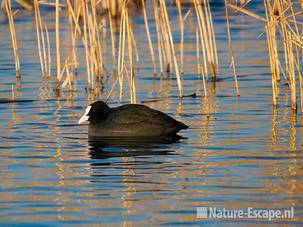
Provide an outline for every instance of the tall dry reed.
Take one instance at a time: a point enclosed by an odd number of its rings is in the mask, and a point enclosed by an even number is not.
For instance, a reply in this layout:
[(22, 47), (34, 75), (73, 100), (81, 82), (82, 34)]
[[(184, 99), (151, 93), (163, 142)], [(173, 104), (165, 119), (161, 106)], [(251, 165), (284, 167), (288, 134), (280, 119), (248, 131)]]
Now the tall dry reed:
[(19, 78), (20, 76), (20, 60), (19, 53), (18, 49), (17, 36), (15, 28), (14, 17), (12, 10), (11, 4), (11, 0), (3, 0), (3, 5), (7, 14), (8, 20), (9, 22), (9, 26), (11, 37), (13, 51), (15, 62), (16, 77)]

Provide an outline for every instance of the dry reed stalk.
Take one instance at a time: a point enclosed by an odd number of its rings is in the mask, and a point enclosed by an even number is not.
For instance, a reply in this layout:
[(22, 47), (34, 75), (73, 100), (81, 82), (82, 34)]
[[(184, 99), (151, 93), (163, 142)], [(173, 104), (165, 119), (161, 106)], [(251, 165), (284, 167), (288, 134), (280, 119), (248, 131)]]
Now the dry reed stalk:
[(35, 19), (36, 30), (37, 36), (38, 50), (41, 68), (43, 78), (44, 77), (50, 77), (51, 75), (51, 62), (50, 43), (48, 30), (46, 24), (43, 24), (42, 18), (40, 12), (39, 4), (38, 1), (34, 1)]
[[(301, 79), (302, 78), (300, 70), (300, 63), (299, 59), (298, 54), (295, 57), (294, 52), (298, 53), (297, 49), (297, 46), (294, 51), (293, 40), (294, 33), (290, 28), (288, 31), (289, 51), (291, 56), (290, 59), (291, 68), (290, 66), (291, 72), (291, 83), (292, 87), (291, 92), (292, 92), (291, 96), (292, 104), (292, 109), (296, 111), (297, 110), (296, 89), (296, 83), (295, 64), (297, 65), (298, 72), (299, 76), (299, 80), (301, 97), (302, 99)], [(292, 17), (294, 22), (295, 31), (295, 35), (296, 34), (300, 35), (299, 29), (297, 24), (296, 15), (298, 15), (294, 12), (293, 5), (290, 1), (286, 1), (286, 3), (291, 13), (290, 17)], [(287, 22), (288, 28), (290, 27), (288, 23)]]
[(65, 61), (65, 63), (62, 69), (61, 76), (62, 78), (65, 71), (67, 76), (64, 82), (63, 82), (61, 87), (64, 88), (68, 83), (69, 90), (72, 91), (74, 87), (76, 81), (75, 80), (74, 74), (71, 72), (70, 71), (71, 66), (73, 69), (77, 64), (77, 62), (71, 62), (71, 61), (68, 56), (68, 58)]
[(92, 19), (88, 9), (88, 6), (89, 2), (85, 2), (85, 7), (87, 27), (88, 46), (89, 47), (88, 50), (90, 69), (90, 73), (91, 89), (95, 88), (94, 87), (94, 79), (95, 63), (96, 65), (95, 59), (93, 55), (93, 51), (92, 51), (94, 48), (95, 47), (93, 42), (92, 25)]
[(121, 16), (120, 22), (119, 33), (118, 49), (118, 55), (117, 68), (118, 72), (117, 70), (118, 77), (119, 79), (119, 75), (121, 68), (121, 54), (122, 44), (122, 40), (123, 24), (123, 17), (124, 13), (123, 15), (124, 11)]
[(40, 25), (41, 23), (41, 17), (39, 9), (39, 5), (37, 0), (34, 1), (35, 20), (35, 21), (37, 37), (38, 51), (40, 61), (41, 71), (43, 76), (45, 75), (45, 71), (44, 67), (45, 67), (44, 63), (43, 58), (41, 47), (41, 37), (40, 39), (41, 33), (40, 35), (41, 31)]
[[(55, 2), (39, 1), (39, 4), (53, 7), (56, 7), (57, 5), (57, 3)], [(67, 7), (63, 4), (60, 4), (59, 2), (58, 6), (61, 8)]]
[(298, 75), (300, 75), (299, 79), (300, 91), (300, 99), (301, 109), (301, 113), (303, 113), (303, 81), (301, 73)]
[[(69, 19), (70, 29), (72, 45), (71, 46), (72, 62), (76, 63), (75, 65), (75, 69), (77, 68), (78, 64), (76, 46), (77, 39), (77, 35), (80, 34), (81, 35), (82, 33), (79, 22), (79, 19), (82, 11), (81, 4), (80, 5), (75, 4), (73, 8), (69, 0), (66, 0), (67, 4), (68, 13)], [(82, 36), (82, 41), (84, 44), (84, 40)], [(75, 10), (73, 9), (76, 8)], [(76, 9), (76, 13), (75, 11)]]
[(119, 52), (120, 60), (119, 80), (120, 87), (120, 91), (119, 96), (120, 100), (122, 100), (123, 93), (124, 75), (123, 70), (124, 72), (125, 65), (124, 67), (125, 61), (125, 52), (126, 34), (126, 9), (126, 1), (123, 8), (122, 29), (122, 37), (121, 42), (122, 40), (121, 47), (121, 48)]
[(79, 23), (79, 19), (82, 11), (82, 4), (80, 3), (79, 5), (75, 4), (76, 6), (76, 8), (77, 12), (75, 13), (73, 8), (75, 8), (71, 5), (70, 0), (66, 0), (67, 5), (68, 9), (68, 13), (70, 17), (71, 16), (74, 22), (75, 26), (75, 33), (76, 35), (76, 31), (80, 34), (82, 34), (81, 28)]
[(293, 50), (292, 37), (291, 33), (288, 31), (287, 30), (287, 35), (286, 37), (288, 41), (287, 44), (287, 50), (289, 70), (289, 76), (291, 84), (290, 88), (291, 90), (291, 105), (293, 110), (295, 110), (297, 109), (296, 92), (296, 80), (294, 63), (295, 61)]
[(133, 45), (135, 51), (136, 61), (137, 66), (139, 62), (139, 55), (137, 46), (134, 34), (133, 35), (133, 31), (134, 30), (130, 29), (130, 33)]
[(277, 106), (278, 92), (277, 77), (276, 70), (275, 72), (276, 66), (274, 56), (273, 46), (275, 45), (275, 41), (272, 39), (274, 31), (272, 27), (270, 25), (266, 25), (266, 31), (267, 37), (268, 49), (270, 61), (271, 70), (272, 78), (272, 82), (273, 102), (273, 106)]
[(141, 0), (143, 13), (145, 25), (146, 33), (147, 35), (149, 48), (151, 56), (151, 60), (153, 65), (153, 72), (155, 76), (157, 73), (155, 61), (154, 51), (151, 38), (150, 33), (148, 22), (147, 14), (146, 11), (145, 0)]
[[(199, 41), (200, 39), (202, 49), (201, 49), (203, 57), (203, 63), (204, 67), (200, 67), (201, 73), (203, 72), (206, 78), (207, 81), (208, 77), (208, 64), (207, 53), (204, 40), (203, 33), (201, 18), (197, 16), (199, 32), (197, 37), (198, 37)], [(198, 7), (195, 7), (197, 14)]]
[(72, 91), (74, 87), (75, 81), (76, 83), (75, 78), (73, 72), (70, 71), (70, 67), (74, 68), (76, 64), (72, 63), (68, 57), (65, 61), (65, 62), (61, 71), (61, 76), (62, 78), (65, 71), (66, 73), (66, 77), (62, 84), (61, 88), (65, 88), (68, 83), (69, 92), (70, 91)]
[(47, 53), (48, 63), (47, 61), (48, 69), (48, 76), (51, 77), (51, 56), (50, 41), (48, 29), (46, 25), (44, 25), (45, 32), (46, 36), (47, 48)]
[(136, 49), (135, 38), (134, 40), (132, 26), (127, 8), (125, 8), (124, 13), (125, 20), (127, 41), (128, 53), (129, 66), (130, 70), (130, 76), (129, 74), (126, 65), (124, 65), (124, 70), (126, 73), (128, 79), (130, 92), (131, 99), (131, 103), (137, 103), (136, 92), (135, 76), (133, 60), (133, 50)]
[(184, 27), (185, 21), (188, 16), (190, 12), (190, 10), (189, 9), (183, 18), (182, 13), (182, 12), (180, 0), (176, 0), (177, 4), (178, 12), (179, 16), (180, 30), (181, 35), (180, 44), (180, 60), (181, 64), (180, 68), (181, 74), (184, 74)]
[(297, 71), (299, 75), (299, 80), (300, 96), (300, 101), (301, 109), (301, 113), (303, 113), (303, 80), (301, 70), (300, 61), (300, 57), (298, 48), (296, 46), (296, 56), (295, 63)]
[(96, 67), (96, 72), (95, 72), (99, 81), (101, 81), (101, 78), (103, 74), (104, 70), (103, 56), (102, 52), (101, 43), (100, 37), (98, 24), (97, 20), (96, 5), (96, 0), (91, 0), (91, 5), (93, 24), (94, 38), (95, 52), (95, 56), (97, 63)]
[(48, 58), (45, 41), (44, 31), (43, 27), (44, 27), (42, 24), (42, 18), (40, 21), (40, 25), (39, 25), (41, 33), (42, 47), (43, 59), (44, 63), (44, 67), (45, 73), (44, 71), (44, 76), (49, 76), (48, 68), (47, 63), (48, 65), (48, 61), (47, 57)]
[(96, 0), (92, 0), (88, 3), (87, 3), (85, 8), (86, 10), (88, 32), (89, 50), (90, 62), (90, 66), (91, 74), (90, 72), (91, 80), (91, 86), (94, 87), (95, 85), (95, 79), (94, 79), (96, 76), (97, 84), (98, 86), (102, 86), (102, 81), (104, 69), (103, 56), (101, 45), (100, 36), (100, 32), (97, 20), (96, 4)]
[(15, 64), (16, 76), (18, 78), (20, 78), (20, 61), (18, 48), (16, 31), (15, 30), (15, 26), (14, 21), (13, 14), (11, 6), (11, 0), (3, 0), (3, 3), (8, 17), (10, 33), (11, 35), (12, 44), (13, 52), (15, 60)]
[(180, 0), (176, 0), (177, 7), (178, 11), (179, 18), (180, 30), (181, 35), (180, 46), (180, 66), (181, 64), (180, 69), (182, 75), (184, 72), (184, 18), (183, 20), (181, 5)]
[(123, 25), (124, 15), (124, 11), (122, 11), (120, 20), (119, 35), (118, 50), (118, 56), (117, 67), (118, 73), (117, 71), (118, 75), (121, 70), (121, 59), (122, 55), (121, 57), (122, 46), (123, 40), (122, 42), (123, 35), (122, 37), (123, 29)]
[(126, 26), (126, 12), (127, 8), (126, 3), (125, 1), (122, 6), (121, 17), (120, 25), (119, 42), (118, 61), (118, 74), (120, 90), (119, 95), (120, 100), (122, 99), (123, 93), (123, 83), (124, 79), (123, 75), (124, 65), (125, 47)]
[(271, 7), (270, 2), (269, 0), (267, 2), (268, 8), (269, 6), (270, 14), (271, 18), (275, 18), (275, 10), (277, 10), (279, 15), (279, 18), (275, 19), (278, 20), (280, 29), (280, 34), (282, 38), (282, 41), (284, 52), (285, 72), (286, 70), (287, 79), (289, 82), (289, 64), (287, 52), (288, 52), (287, 42), (288, 44), (287, 35), (287, 25), (283, 7), (279, 0), (274, 2), (275, 3), (273, 7), (272, 5)]
[(69, 85), (69, 89), (72, 90), (72, 80), (71, 76), (69, 72), (68, 61), (68, 59), (66, 59), (62, 70), (62, 74), (63, 74), (65, 70), (67, 72), (67, 76), (65, 80), (62, 84), (62, 88), (64, 88), (68, 83)]
[(211, 27), (210, 22), (210, 17), (209, 13), (211, 13), (212, 12), (208, 11), (208, 7), (209, 5), (208, 0), (204, 0), (204, 8), (203, 6), (204, 11), (206, 26), (206, 28), (208, 36), (207, 38), (209, 43), (210, 56), (211, 60), (210, 65), (211, 71), (214, 78), (216, 77), (218, 65), (217, 67), (216, 63), (216, 59), (214, 49), (214, 43), (215, 41), (213, 36), (214, 34), (214, 32)]
[(57, 82), (56, 89), (58, 90), (60, 87), (60, 83), (61, 79), (60, 74), (61, 76), (61, 64), (60, 47), (60, 14), (59, 9), (60, 11), (60, 5), (59, 7), (60, 1), (58, 0), (56, 0), (56, 4), (55, 9), (56, 7), (55, 14), (55, 27), (56, 45), (56, 59), (57, 77)]
[(91, 12), (90, 14), (89, 8), (89, 4), (88, 2), (85, 6), (87, 19), (88, 34), (89, 50), (90, 62), (90, 66), (91, 74), (90, 72), (91, 78), (91, 86), (93, 90), (95, 87), (95, 73), (97, 76), (98, 68), (97, 49), (97, 44), (95, 27), (93, 21), (93, 16)]
[[(196, 49), (197, 53), (198, 71), (198, 75), (202, 75), (203, 88), (204, 92), (204, 96), (206, 99), (207, 95), (206, 79), (205, 68), (207, 71), (207, 65), (205, 53), (204, 41), (203, 40), (202, 37), (199, 36), (198, 27), (196, 27)], [(202, 42), (202, 50), (203, 54), (204, 68), (202, 67), (200, 67), (200, 55), (199, 40), (201, 40)]]
[(203, 58), (204, 66), (205, 67), (201, 67), (201, 72), (203, 77), (204, 75), (203, 79), (204, 77), (206, 81), (208, 78), (208, 69), (207, 62), (206, 51), (204, 39), (202, 37), (201, 32), (200, 34), (201, 46), (202, 50), (201, 48)]
[(177, 80), (178, 87), (179, 93), (179, 97), (182, 98), (183, 96), (183, 89), (181, 77), (179, 71), (175, 49), (173, 40), (172, 35), (171, 26), (170, 28), (170, 23), (167, 11), (165, 2), (164, 0), (160, 0), (160, 5), (162, 9), (164, 15), (166, 30), (168, 34), (169, 38), (169, 42), (171, 51), (172, 52), (174, 67)]
[(204, 1), (206, 5), (206, 14), (208, 18), (209, 27), (210, 37), (212, 43), (212, 47), (214, 56), (215, 65), (216, 73), (220, 72), (219, 71), (219, 63), (218, 59), (217, 48), (215, 32), (213, 23), (212, 14), (211, 12), (209, 0), (204, 0)]
[(242, 7), (244, 6), (240, 7), (239, 7), (230, 3), (226, 4), (231, 8), (236, 10), (237, 11), (241, 12), (249, 16), (261, 21), (266, 22), (267, 22), (267, 19), (264, 18), (244, 8)]
[[(285, 18), (289, 19), (287, 18), (291, 17), (293, 18), (292, 21), (295, 28), (295, 33), (293, 32), (294, 35), (298, 34), (299, 36), (300, 34), (298, 24), (298, 22), (296, 18), (297, 15), (301, 15), (302, 13), (302, 11), (300, 11), (296, 13), (294, 11), (293, 7), (293, 3), (289, 2), (291, 1), (286, 1), (286, 4), (288, 4), (288, 8), (290, 9), (291, 13), (291, 15)], [(292, 30), (291, 26), (289, 26), (288, 22), (287, 24), (289, 29), (292, 31)]]
[(115, 81), (114, 81), (110, 90), (105, 100), (107, 101), (109, 99), (113, 92), (119, 80), (119, 79), (118, 75), (115, 79)]
[[(129, 18), (128, 11), (126, 11), (126, 18), (127, 34), (127, 38), (128, 44), (127, 42), (128, 48), (129, 61), (130, 73), (130, 80), (129, 78), (130, 83), (129, 83), (131, 99), (131, 103), (135, 104), (137, 102), (136, 97), (136, 91), (134, 74), (133, 57), (133, 47), (132, 30), (131, 32), (132, 27), (130, 23)], [(128, 73), (128, 71), (126, 68), (126, 72)]]
[[(286, 73), (288, 79), (291, 92), (291, 105), (293, 110), (297, 110), (296, 92), (296, 88), (295, 67), (295, 61), (292, 38), (293, 36), (287, 25), (288, 24), (286, 12), (291, 8), (292, 8), (292, 4), (288, 4), (288, 8), (284, 3), (288, 2), (286, 1), (277, 0), (275, 6), (276, 6), (274, 10), (278, 10), (279, 19), (280, 31), (282, 38), (283, 45), (284, 49), (284, 56), (286, 71), (285, 69)], [(291, 13), (292, 11), (292, 15), (294, 14), (294, 10), (290, 10)], [(296, 26), (296, 30), (298, 33), (298, 29)], [(295, 16), (292, 17), (295, 18)]]
[[(269, 22), (270, 30), (271, 28), (270, 32), (271, 44), (271, 50), (273, 66), (274, 77), (275, 77), (277, 82), (280, 81), (280, 64), (278, 51), (277, 44), (277, 39), (276, 32), (277, 22), (274, 16), (272, 10), (268, 17), (266, 18), (270, 18)], [(275, 97), (278, 98), (278, 97), (279, 96)]]
[(87, 25), (87, 21), (86, 8), (86, 4), (83, 0), (83, 2), (81, 2), (81, 9), (83, 21), (83, 44), (85, 49), (86, 65), (87, 69), (87, 73), (88, 87), (89, 89), (93, 89), (93, 83), (91, 80), (91, 73), (90, 58), (90, 54), (88, 46), (88, 42)]
[(198, 27), (196, 27), (196, 53), (197, 69), (197, 74), (200, 75), (200, 55), (199, 40), (199, 36)]
[[(165, 65), (168, 76), (171, 72), (171, 66), (173, 65), (170, 47), (169, 40), (167, 32), (165, 28), (165, 23), (164, 14), (159, 2), (159, 1), (154, 0), (153, 2), (154, 4), (155, 18), (157, 33), (159, 37), (157, 37), (158, 39), (158, 51), (160, 55), (161, 53), (162, 59), (162, 66), (164, 70), (164, 65)], [(161, 70), (161, 75), (163, 75), (163, 70), (159, 69)]]
[(153, 0), (153, 4), (154, 14), (156, 28), (157, 40), (157, 44), (159, 60), (160, 74), (162, 77), (163, 73), (163, 58), (161, 44), (161, 38), (159, 26), (159, 18), (158, 7), (154, 0)]
[(30, 11), (32, 11), (34, 8), (33, 4), (29, 1), (27, 0), (16, 0), (16, 2), (17, 2), (23, 7), (27, 10)]
[(267, 36), (268, 51), (269, 55), (269, 60), (271, 69), (272, 79), (273, 104), (273, 106), (277, 106), (278, 96), (278, 82), (280, 79), (280, 65), (278, 53), (277, 49), (276, 36), (276, 29), (277, 23), (274, 16), (273, 11), (271, 4), (268, 0), (264, 0), (264, 4), (266, 15), (267, 24), (265, 27), (266, 32)]
[[(62, 67), (60, 75), (60, 79), (59, 83), (61, 81), (65, 72), (66, 72), (66, 78), (63, 82), (61, 86), (61, 88), (65, 88), (68, 84), (68, 88), (71, 92), (72, 91), (76, 82), (75, 80), (74, 73), (78, 65), (78, 63), (76, 51), (76, 43), (78, 31), (76, 30), (79, 29), (81, 33), (80, 26), (76, 23), (78, 23), (78, 17), (76, 18), (74, 10), (72, 6), (71, 5), (69, 0), (66, 1), (67, 5), (67, 12), (69, 25), (69, 29), (71, 36), (71, 46), (69, 54), (67, 58), (64, 62), (63, 69)], [(79, 15), (79, 11), (81, 10), (81, 6), (77, 8), (77, 15)]]
[[(165, 23), (163, 17), (163, 13), (161, 12), (161, 24), (160, 22), (161, 38), (162, 42), (161, 43), (162, 48), (162, 52), (165, 57), (165, 61), (166, 69), (167, 74), (170, 74), (172, 71), (172, 66), (173, 64), (172, 59), (172, 55), (169, 42), (169, 38), (167, 32), (166, 33)], [(159, 10), (162, 11), (161, 9)]]
[[(115, 42), (115, 38), (113, 28), (111, 10), (108, 10), (109, 25), (110, 29), (111, 44), (112, 56), (113, 71), (115, 72), (116, 71), (115, 68), (117, 64), (116, 61), (116, 53)], [(109, 1), (111, 0), (107, 0), (107, 4), (109, 5), (110, 4)]]
[[(78, 62), (77, 57), (76, 45), (77, 37), (77, 33), (73, 32), (75, 31), (75, 27), (72, 20), (72, 16), (70, 14), (68, 15), (69, 21), (69, 26), (71, 37), (71, 48), (70, 53), (72, 57), (71, 58), (73, 62)], [(76, 67), (71, 70), (74, 71), (77, 66), (76, 64)], [(70, 11), (69, 7), (68, 9), (68, 13)]]
[(196, 0), (194, 0), (195, 8), (196, 13), (198, 22), (199, 33), (198, 37), (200, 37), (200, 40), (202, 48), (203, 58), (204, 64), (204, 68), (200, 68), (205, 72), (206, 76), (207, 79), (208, 77), (208, 65), (209, 59), (206, 59), (207, 52), (206, 49), (204, 41), (205, 37), (204, 35), (203, 37), (203, 33), (206, 33), (203, 28), (205, 27), (202, 24), (202, 20), (200, 16), (199, 11), (201, 11), (201, 10), (198, 6), (198, 4)]
[[(215, 41), (213, 36), (214, 32), (211, 27), (209, 11), (208, 12), (207, 7), (202, 8), (201, 2), (197, 0), (194, 0), (194, 4), (198, 22), (200, 32), (201, 42), (203, 40), (206, 52), (206, 54), (208, 66), (211, 70), (214, 79), (216, 76), (216, 68), (218, 67), (216, 64), (216, 58), (214, 43)], [(207, 0), (205, 0), (203, 5), (207, 5)]]
[[(65, 62), (60, 73), (59, 78), (60, 76), (60, 82), (64, 74), (65, 70), (67, 66), (67, 62), (65, 60)], [(58, 91), (55, 91), (60, 93), (60, 89), (58, 88), (55, 89)], [(63, 83), (64, 85), (63, 88), (65, 86), (65, 82)]]
[(225, 0), (225, 9), (226, 23), (227, 27), (228, 41), (228, 45), (230, 52), (230, 58), (231, 64), (233, 71), (234, 79), (235, 83), (236, 91), (237, 96), (240, 96), (240, 92), (238, 82), (235, 63), (234, 57), (234, 53), (232, 43), (230, 29), (229, 15), (228, 13), (227, 0)]

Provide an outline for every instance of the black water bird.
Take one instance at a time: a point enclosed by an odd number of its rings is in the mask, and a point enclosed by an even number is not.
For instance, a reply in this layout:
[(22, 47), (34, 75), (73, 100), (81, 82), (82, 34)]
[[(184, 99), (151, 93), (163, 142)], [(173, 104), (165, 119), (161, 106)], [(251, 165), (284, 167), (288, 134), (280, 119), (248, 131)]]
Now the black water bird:
[(78, 123), (80, 124), (89, 121), (89, 128), (88, 132), (89, 136), (104, 137), (150, 137), (173, 136), (182, 129), (188, 128), (188, 126), (181, 122), (176, 120), (164, 113), (150, 108), (144, 105), (134, 104), (126, 104), (115, 108), (111, 108), (105, 103), (101, 101), (93, 103), (87, 107), (84, 114), (80, 119)]

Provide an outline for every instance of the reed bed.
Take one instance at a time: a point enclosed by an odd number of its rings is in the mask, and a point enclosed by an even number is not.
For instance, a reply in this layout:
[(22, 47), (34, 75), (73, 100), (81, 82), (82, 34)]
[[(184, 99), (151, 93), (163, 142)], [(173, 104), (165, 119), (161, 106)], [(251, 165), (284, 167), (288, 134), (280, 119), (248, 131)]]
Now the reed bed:
[[(32, 7), (26, 0), (25, 9), (34, 11), (37, 39), (38, 52), (41, 69), (41, 76), (49, 78), (56, 78), (56, 89), (59, 90), (66, 87), (74, 91), (77, 79), (76, 75), (78, 67), (78, 46), (82, 45), (84, 51), (88, 90), (94, 92), (101, 90), (106, 82), (105, 75), (110, 76), (112, 86), (108, 94), (109, 99), (117, 90), (120, 101), (128, 88), (131, 103), (136, 103), (136, 74), (139, 67), (139, 58), (142, 50), (138, 49), (132, 21), (131, 7), (134, 2), (130, 0), (112, 1), (91, 0), (87, 1), (75, 0), (66, 0), (50, 2), (34, 0)], [(186, 97), (183, 85), (183, 77), (187, 75), (184, 69), (184, 35), (186, 31), (185, 23), (190, 14), (196, 21), (196, 51), (197, 71), (202, 80), (204, 97), (208, 97), (207, 85), (210, 75), (215, 82), (220, 69), (215, 32), (210, 0), (191, 0), (192, 8), (184, 13), (182, 0), (176, 0), (174, 9), (178, 15), (178, 21), (172, 21), (168, 12), (168, 3), (164, 0), (158, 0), (148, 1), (142, 0), (136, 2), (142, 10), (146, 36), (146, 47), (149, 51), (153, 74), (168, 77), (175, 76), (180, 98)], [(236, 93), (239, 97), (240, 92), (235, 59), (236, 52), (233, 47), (232, 42), (230, 11), (240, 12), (260, 21), (264, 22), (264, 32), (267, 38), (269, 61), (272, 83), (273, 105), (278, 107), (281, 81), (286, 81), (289, 87), (291, 100), (291, 107), (295, 112), (297, 108), (297, 97), (299, 92), (301, 106), (303, 112), (303, 81), (301, 73), (301, 63), (303, 43), (301, 24), (300, 19), (302, 8), (298, 7), (299, 1), (283, 0), (263, 0), (265, 16), (259, 15), (247, 9), (247, 7), (251, 1), (225, 1), (226, 26), (227, 30), (226, 38), (230, 52), (230, 62), (235, 83)], [(7, 14), (11, 35), (12, 47), (15, 60), (16, 74), (20, 76), (20, 64), (17, 39), (14, 23), (14, 13), (12, 12), (10, 0), (3, 0), (2, 7)], [(49, 34), (49, 25), (42, 20), (40, 9), (44, 5), (52, 6), (55, 12), (55, 36), (53, 41)], [(61, 48), (62, 43), (60, 31), (63, 21), (68, 21), (70, 36), (70, 50), (68, 54), (63, 54)], [(108, 71), (105, 67), (102, 41), (106, 39), (107, 28), (111, 45), (112, 71)], [(56, 58), (55, 63), (56, 75), (53, 75), (51, 55), (54, 51)], [(150, 31), (150, 23), (153, 19), (155, 26), (155, 40)], [(180, 34), (180, 40), (179, 49), (175, 42), (175, 34)], [(56, 48), (52, 51), (49, 43), (55, 43)], [(64, 16), (68, 20), (61, 20)], [(105, 20), (105, 24), (101, 21)], [(178, 23), (178, 27), (174, 25)]]
[(268, 47), (269, 62), (272, 80), (273, 106), (277, 107), (279, 103), (279, 92), (282, 79), (284, 79), (288, 86), (290, 91), (291, 107), (293, 111), (297, 111), (297, 97), (298, 83), (300, 88), (300, 96), (301, 110), (303, 113), (303, 99), (301, 67), (302, 47), (303, 49), (302, 40), (302, 31), (300, 31), (299, 26), (301, 27), (301, 23), (298, 19), (302, 14), (302, 9), (297, 6), (301, 3), (299, 1), (283, 0), (264, 0), (265, 19), (262, 17), (246, 9), (245, 10), (246, 3), (240, 6), (228, 4), (228, 6), (238, 11), (264, 22), (265, 23), (264, 28), (266, 34)]
[[(49, 32), (48, 25), (44, 23), (40, 13), (40, 8), (44, 5), (53, 6), (55, 13), (55, 54), (56, 58), (55, 62), (56, 74), (56, 90), (60, 90), (68, 85), (69, 90), (73, 90), (76, 78), (74, 75), (77, 70), (78, 63), (76, 46), (80, 40), (85, 51), (87, 78), (87, 86), (89, 90), (96, 90), (103, 86), (103, 74), (105, 70), (101, 45), (101, 38), (102, 28), (98, 14), (98, 10), (101, 5), (106, 8), (110, 33), (113, 70), (112, 75), (117, 78), (113, 81), (112, 88), (108, 94), (108, 98), (119, 84), (119, 97), (121, 101), (124, 91), (124, 80), (128, 81), (129, 89), (132, 102), (136, 102), (135, 75), (135, 66), (138, 65), (140, 52), (137, 50), (136, 39), (133, 33), (133, 28), (129, 11), (129, 6), (132, 1), (123, 0), (118, 2), (90, 0), (90, 1), (70, 0), (50, 2), (43, 2), (35, 0), (33, 6), (36, 27), (38, 52), (41, 69), (41, 73), (43, 77), (52, 77), (52, 64)], [(169, 17), (166, 0), (154, 0), (151, 2), (153, 10), (153, 14), (148, 15), (146, 8), (146, 2), (142, 0), (141, 3), (147, 38), (147, 45), (150, 52), (151, 62), (153, 66), (153, 73), (156, 77), (157, 71), (156, 60), (154, 46), (158, 46), (157, 47), (159, 65), (161, 77), (165, 74), (169, 77), (174, 74), (176, 78), (179, 92), (179, 98), (183, 97), (182, 75), (184, 72), (184, 36), (185, 28), (184, 23), (190, 12), (189, 10), (183, 17), (182, 10), (182, 5), (180, 0), (176, 1), (179, 18), (181, 39), (179, 51), (177, 51), (173, 35), (172, 23)], [(206, 80), (208, 76), (208, 71), (211, 71), (214, 78), (219, 69), (216, 49), (215, 38), (212, 19), (208, 0), (204, 0), (205, 7), (198, 3), (197, 15), (201, 24), (199, 33), (208, 32), (208, 36), (200, 35), (199, 37), (205, 44), (201, 50), (207, 50), (204, 60), (207, 64), (203, 70), (203, 83), (206, 84)], [(71, 46), (70, 55), (63, 57), (61, 52), (60, 25), (63, 14), (67, 15), (70, 28)], [(151, 37), (149, 25), (150, 16), (154, 16), (154, 20), (156, 25), (157, 43), (154, 44)], [(119, 36), (116, 38), (117, 31), (114, 30), (113, 21), (119, 23)], [(13, 45), (15, 47), (17, 43), (16, 38), (14, 38)], [(16, 53), (16, 72), (18, 61)], [(30, 11), (31, 7), (23, 5)], [(11, 33), (14, 37), (14, 31), (12, 28)], [(6, 0), (9, 4), (11, 0)], [(11, 17), (8, 11), (8, 17)], [(66, 13), (62, 12), (66, 9)]]

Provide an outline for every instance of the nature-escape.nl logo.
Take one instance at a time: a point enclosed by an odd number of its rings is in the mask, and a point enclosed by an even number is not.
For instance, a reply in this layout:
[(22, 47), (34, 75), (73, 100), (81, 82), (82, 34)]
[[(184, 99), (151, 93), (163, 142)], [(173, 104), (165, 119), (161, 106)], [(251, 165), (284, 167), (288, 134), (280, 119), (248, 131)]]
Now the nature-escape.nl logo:
[(294, 209), (295, 208), (291, 207), (288, 209), (259, 209), (251, 207), (247, 207), (246, 209), (231, 209), (212, 207), (198, 207), (197, 210), (197, 218), (204, 219), (241, 219), (245, 218), (252, 219), (266, 219), (270, 221), (274, 219), (290, 219), (294, 218)]

